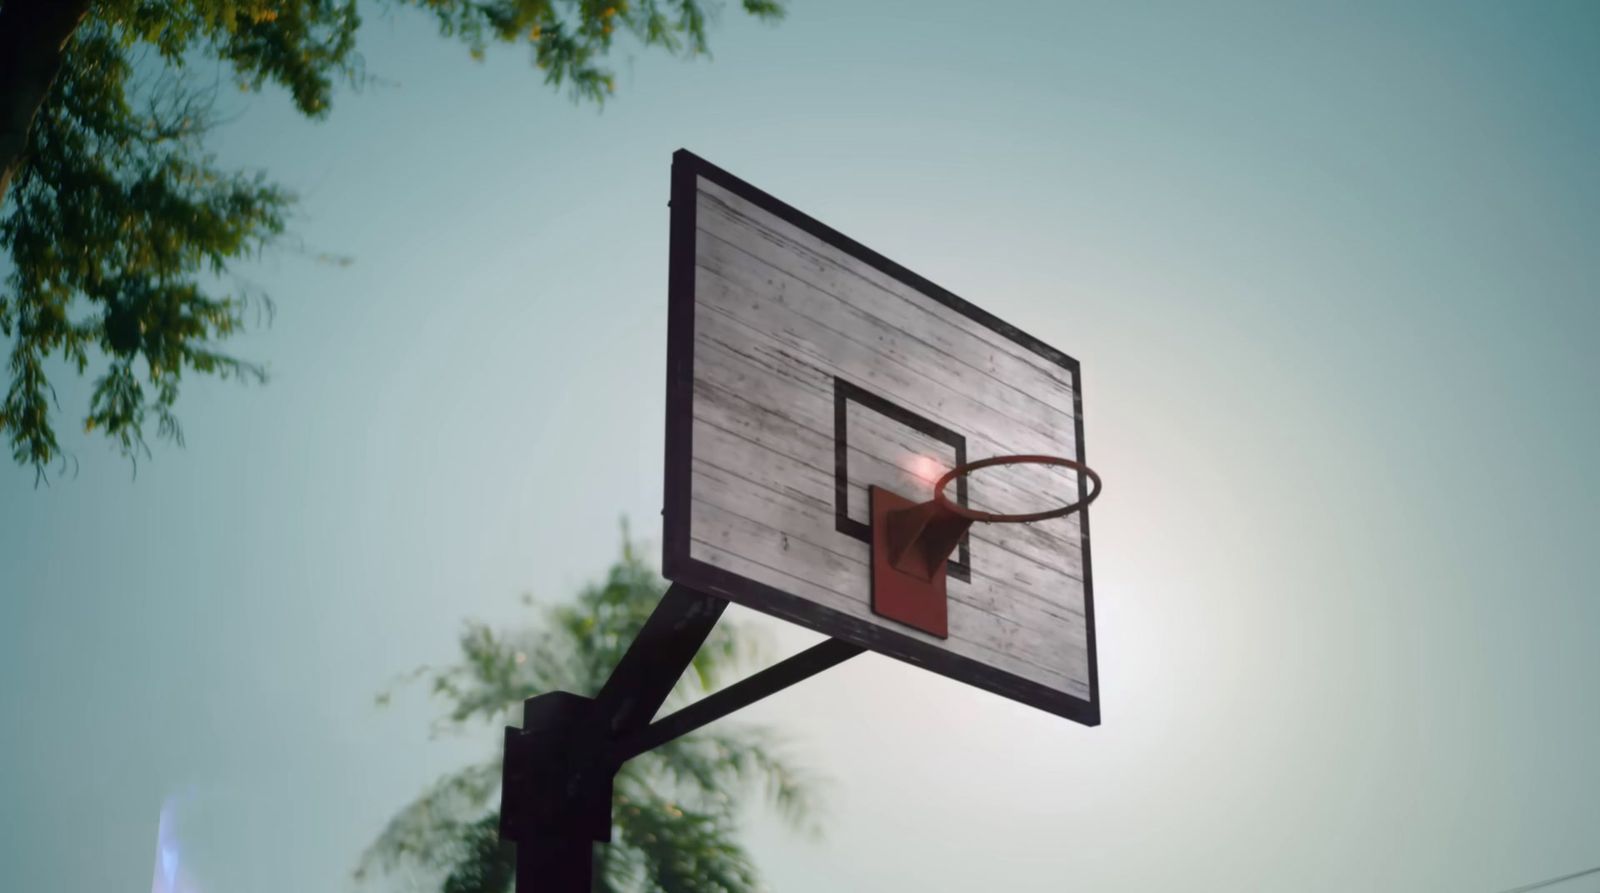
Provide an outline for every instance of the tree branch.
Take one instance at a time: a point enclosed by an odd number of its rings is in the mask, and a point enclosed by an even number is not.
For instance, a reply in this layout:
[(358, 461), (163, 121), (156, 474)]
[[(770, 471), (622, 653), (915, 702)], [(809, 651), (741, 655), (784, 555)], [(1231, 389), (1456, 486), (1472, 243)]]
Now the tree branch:
[(87, 12), (90, 0), (7, 0), (0, 8), (0, 203), (2, 207), (11, 181), (21, 163), (28, 144), (29, 130), (60, 69), (68, 40)]

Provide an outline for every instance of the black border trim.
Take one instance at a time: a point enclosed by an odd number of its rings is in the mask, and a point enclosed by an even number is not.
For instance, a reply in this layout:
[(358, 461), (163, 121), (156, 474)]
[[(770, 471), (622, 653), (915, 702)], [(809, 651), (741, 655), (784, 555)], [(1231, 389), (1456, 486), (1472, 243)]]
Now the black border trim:
[[(667, 390), (662, 572), (668, 579), (930, 670), (1085, 725), (1100, 724), (1097, 638), (1094, 620), (1088, 510), (1081, 517), (1084, 595), (1090, 698), (1086, 700), (994, 668), (903, 633), (824, 608), (808, 600), (690, 557), (690, 483), (692, 471), (695, 245), (697, 179), (702, 177), (750, 202), (1069, 371), (1074, 386), (1075, 438), (1079, 461), (1085, 461), (1080, 371), (1076, 360), (682, 148), (673, 154), (669, 252)], [(1080, 499), (1087, 483), (1080, 477)]]
[[(837, 532), (850, 536), (870, 546), (873, 542), (870, 524), (850, 517), (848, 513), (848, 468), (847, 403), (854, 402), (907, 428), (917, 431), (952, 447), (955, 454), (955, 466), (967, 464), (965, 437), (862, 387), (835, 376), (834, 381), (835, 499), (835, 520)], [(968, 536), (963, 535), (955, 556), (947, 564), (947, 577), (970, 583), (971, 562)], [(967, 508), (967, 478), (964, 474), (956, 480), (956, 504)]]

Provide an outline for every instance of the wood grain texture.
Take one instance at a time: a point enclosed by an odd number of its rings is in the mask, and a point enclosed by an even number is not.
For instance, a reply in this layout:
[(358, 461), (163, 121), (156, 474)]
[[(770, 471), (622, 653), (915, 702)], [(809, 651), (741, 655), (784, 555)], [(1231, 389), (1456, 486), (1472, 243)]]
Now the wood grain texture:
[[(1078, 457), (1078, 411), (1071, 370), (709, 179), (700, 178), (694, 196), (693, 273), (692, 465), (688, 497), (688, 555), (693, 559), (1020, 679), (1085, 700), (1092, 696), (1092, 645), (1086, 617), (1084, 539), (1078, 515), (1030, 525), (974, 525), (969, 537), (969, 580), (950, 580), (949, 639), (940, 640), (871, 613), (869, 546), (836, 528), (836, 378), (963, 437), (968, 461), (1012, 452)], [(886, 485), (908, 497), (929, 498), (933, 479), (955, 462), (953, 447), (864, 405), (849, 404), (845, 413), (848, 516), (865, 520), (867, 484)], [(1008, 465), (979, 472), (968, 480), (968, 505), (990, 511), (1028, 511), (1078, 499), (1080, 481), (1069, 469)]]

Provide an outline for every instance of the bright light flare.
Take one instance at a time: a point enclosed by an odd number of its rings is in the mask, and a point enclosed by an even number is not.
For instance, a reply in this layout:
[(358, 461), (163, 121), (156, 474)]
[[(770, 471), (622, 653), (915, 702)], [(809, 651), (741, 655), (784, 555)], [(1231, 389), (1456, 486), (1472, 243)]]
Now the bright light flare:
[(185, 869), (180, 848), (176, 813), (177, 799), (169, 796), (164, 802), (159, 816), (157, 850), (152, 893), (200, 893), (199, 888), (193, 883)]
[(914, 477), (927, 483), (931, 488), (938, 479), (949, 470), (949, 467), (939, 460), (928, 456), (917, 454), (908, 455), (900, 464), (903, 468)]

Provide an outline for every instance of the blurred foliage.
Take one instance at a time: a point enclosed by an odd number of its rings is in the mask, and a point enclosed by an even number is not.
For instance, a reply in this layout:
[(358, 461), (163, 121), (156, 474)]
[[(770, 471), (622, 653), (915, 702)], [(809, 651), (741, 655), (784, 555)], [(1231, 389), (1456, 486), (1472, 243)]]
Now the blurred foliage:
[[(297, 111), (312, 119), (328, 114), (336, 85), (364, 82), (357, 42), (362, 8), (415, 6), (480, 59), (492, 43), (524, 45), (547, 83), (581, 101), (601, 103), (615, 90), (614, 71), (605, 63), (620, 34), (675, 55), (704, 55), (710, 0), (375, 0), (359, 9), (355, 0), (3, 0), (0, 4), (0, 246), (11, 266), (0, 289), (0, 333), (10, 339), (9, 384), (0, 403), (0, 428), (18, 464), (32, 467), (38, 481), (64, 457), (53, 420), (59, 409), (46, 365), (54, 357), (95, 380), (84, 429), (104, 433), (130, 460), (149, 453), (145, 425), (154, 420), (158, 437), (183, 442), (174, 408), (185, 371), (262, 382), (265, 368), (220, 351), (218, 343), (271, 311), (269, 301), (227, 276), (231, 264), (279, 241), (294, 197), (258, 172), (224, 170), (204, 151), (221, 85), (231, 83), (250, 93), (272, 83), (286, 91)], [(747, 14), (774, 21), (784, 13), (778, 0), (741, 0)]]
[[(743, 795), (758, 791), (795, 829), (814, 833), (814, 782), (780, 755), (779, 739), (770, 729), (722, 723), (678, 739), (625, 763), (615, 778), (612, 843), (597, 846), (596, 893), (689, 893), (693, 891), (744, 893), (757, 889), (757, 872), (736, 836), (736, 818)], [(625, 532), (622, 555), (603, 581), (584, 588), (573, 603), (546, 608), (538, 629), (518, 634), (497, 633), (482, 624), (470, 623), (460, 639), (461, 661), (449, 667), (420, 669), (406, 680), (423, 683), (450, 706), (434, 732), (482, 729), (497, 738), (502, 725), (520, 723), (521, 701), (538, 693), (561, 690), (591, 695), (597, 692), (663, 594), (667, 585), (636, 553)], [(515, 850), (498, 839), (499, 747), (493, 758), (443, 776), (397, 813), (362, 858), (356, 876), (407, 871), (436, 882), (443, 893), (504, 893), (512, 889)], [(667, 701), (669, 711), (719, 686), (731, 670), (750, 663), (760, 649), (750, 633), (725, 619), (718, 624)]]

